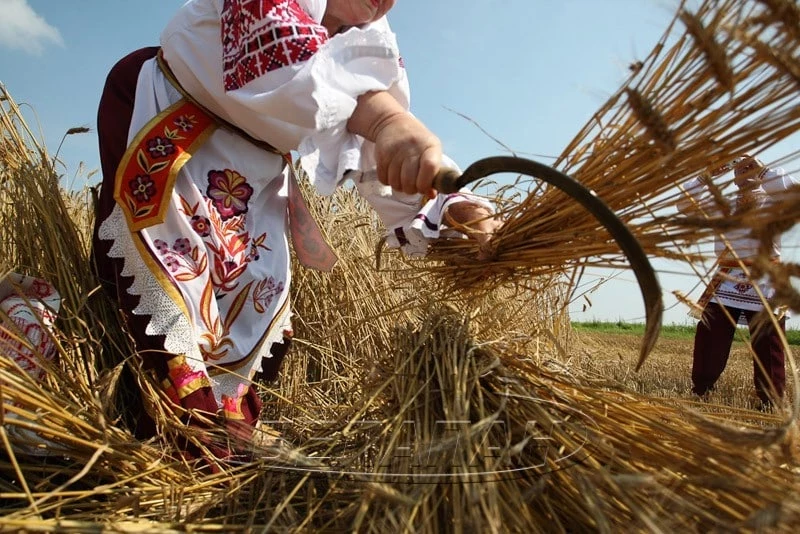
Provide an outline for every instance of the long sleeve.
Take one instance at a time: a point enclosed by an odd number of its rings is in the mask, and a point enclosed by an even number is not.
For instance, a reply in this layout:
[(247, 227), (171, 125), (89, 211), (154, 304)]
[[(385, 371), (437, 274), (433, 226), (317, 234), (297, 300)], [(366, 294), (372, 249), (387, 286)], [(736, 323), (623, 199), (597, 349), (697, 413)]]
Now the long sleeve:
[(687, 213), (699, 207), (707, 207), (711, 196), (707, 188), (699, 177), (695, 177), (682, 184), (681, 188), (682, 190), (680, 196), (676, 202), (676, 206), (679, 212), (683, 213)]
[(762, 177), (762, 186), (767, 194), (772, 198), (777, 198), (790, 189), (800, 186), (800, 181), (788, 173), (782, 168), (768, 168)]
[[(421, 257), (427, 253), (430, 240), (447, 236), (466, 236), (443, 225), (443, 215), (449, 206), (459, 202), (468, 201), (481, 204), (493, 212), (495, 206), (466, 188), (452, 194), (439, 194), (434, 198), (429, 200), (418, 194), (410, 195), (395, 190), (380, 183), (375, 172), (371, 171), (349, 173), (361, 196), (365, 198), (381, 219), (386, 229), (386, 244), (391, 248), (400, 248), (408, 257)], [(458, 170), (457, 164), (444, 155), (442, 165)]]

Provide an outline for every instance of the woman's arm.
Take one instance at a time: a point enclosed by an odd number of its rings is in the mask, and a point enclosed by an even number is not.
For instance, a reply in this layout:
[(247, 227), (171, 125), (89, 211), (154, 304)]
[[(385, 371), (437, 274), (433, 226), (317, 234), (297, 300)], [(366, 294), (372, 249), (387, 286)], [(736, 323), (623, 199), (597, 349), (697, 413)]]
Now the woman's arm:
[(695, 177), (680, 185), (680, 195), (675, 205), (680, 213), (686, 213), (692, 211), (705, 202), (708, 193), (702, 181), (699, 177)]

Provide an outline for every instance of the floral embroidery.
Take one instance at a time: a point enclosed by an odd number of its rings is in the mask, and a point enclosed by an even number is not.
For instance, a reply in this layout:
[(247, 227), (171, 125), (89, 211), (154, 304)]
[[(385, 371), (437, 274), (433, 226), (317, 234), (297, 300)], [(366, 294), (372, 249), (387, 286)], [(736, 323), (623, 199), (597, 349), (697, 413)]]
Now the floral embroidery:
[(734, 287), (736, 291), (743, 294), (748, 292), (753, 287), (750, 283), (742, 281), (743, 282), (736, 283)]
[(207, 137), (218, 125), (195, 104), (183, 99), (161, 112), (137, 135), (136, 139), (125, 151), (116, 174), (118, 178), (114, 180), (114, 198), (123, 211), (130, 230), (135, 232), (165, 221), (167, 209), (180, 169), (201, 145)]
[[(153, 134), (157, 129), (160, 133), (146, 138), (137, 144), (130, 162), (126, 164), (124, 176), (126, 181), (116, 185), (121, 190), (115, 190), (115, 196), (128, 211), (126, 215), (134, 225), (133, 229), (139, 229), (151, 225), (153, 219), (159, 220), (161, 213), (160, 209), (170, 192), (174, 178), (170, 179), (170, 170), (177, 161), (176, 156), (185, 151), (197, 136), (183, 136), (179, 133), (193, 130), (198, 121), (193, 114), (182, 114), (153, 128)], [(125, 182), (128, 186), (127, 190), (122, 191)], [(138, 171), (134, 169), (134, 161)], [(175, 124), (175, 128), (170, 127)]]
[(223, 221), (247, 212), (248, 208), (247, 203), (253, 193), (253, 188), (247, 183), (246, 178), (235, 171), (227, 169), (223, 171), (213, 170), (208, 172), (209, 185), (207, 189), (207, 195), (213, 202)]
[(180, 268), (180, 263), (176, 257), (172, 255), (169, 255), (164, 257), (164, 263), (168, 270), (173, 273), (177, 272)]
[(173, 120), (173, 122), (181, 131), (186, 132), (192, 130), (197, 122), (194, 115), (181, 115)]
[(177, 238), (173, 246), (174, 251), (181, 255), (188, 255), (191, 251), (190, 242), (188, 238)]
[(154, 183), (150, 176), (151, 175), (137, 175), (134, 179), (129, 182), (130, 191), (138, 201), (147, 202), (151, 197), (155, 195), (157, 191)]
[[(272, 278), (240, 284), (240, 279), (247, 270), (250, 262), (259, 260), (261, 251), (271, 249), (266, 245), (267, 233), (252, 237), (245, 227), (246, 217), (234, 216), (227, 219), (222, 214), (247, 209), (247, 201), (252, 194), (252, 189), (239, 174), (234, 172), (211, 171), (209, 175), (215, 185), (221, 185), (214, 192), (217, 198), (210, 197), (201, 202), (191, 204), (181, 195), (181, 211), (194, 232), (191, 237), (178, 237), (171, 247), (162, 240), (155, 240), (152, 245), (175, 280), (187, 280), (205, 273), (210, 279), (203, 284), (201, 303), (198, 319), (204, 330), (198, 341), (199, 347), (205, 361), (217, 361), (226, 356), (233, 344), (230, 338), (230, 329), (249, 302), (253, 302), (256, 310), (264, 314), (285, 289), (285, 283)], [(233, 197), (232, 203), (238, 209), (220, 210), (221, 198)], [(227, 303), (223, 314), (223, 307), (212, 303), (221, 303), (223, 298)], [(235, 195), (221, 194), (232, 190)], [(197, 249), (207, 253), (202, 256)]]
[(282, 293), (284, 289), (284, 285), (283, 281), (277, 281), (274, 277), (270, 276), (266, 279), (262, 280), (256, 284), (253, 293), (253, 302), (255, 310), (259, 313), (264, 313), (266, 309), (272, 302), (274, 298)]
[(175, 152), (175, 145), (167, 139), (160, 137), (155, 137), (147, 141), (148, 150), (153, 157), (158, 158), (163, 158), (168, 156)]
[[(227, 220), (217, 208), (219, 204), (213, 199), (206, 200), (208, 217), (198, 213), (200, 204), (191, 205), (182, 198), (183, 211), (193, 229), (202, 238), (212, 264), (209, 271), (215, 294), (219, 298), (237, 288), (239, 278), (247, 268), (248, 263), (259, 260), (259, 250), (271, 250), (264, 244), (268, 235), (262, 234), (254, 238), (245, 230), (243, 217), (234, 217)], [(245, 183), (240, 183), (238, 187), (242, 189), (248, 199), (252, 193), (252, 188)], [(224, 182), (225, 174), (213, 170), (210, 174), (217, 172)], [(232, 170), (230, 175), (245, 180)], [(246, 211), (246, 203), (242, 203)]]
[(208, 218), (203, 216), (195, 215), (191, 217), (190, 223), (194, 231), (201, 237), (208, 237), (211, 231), (210, 222)]
[(201, 254), (197, 246), (192, 247), (189, 239), (184, 237), (176, 239), (174, 243), (171, 247), (161, 239), (154, 239), (153, 246), (161, 257), (164, 265), (170, 273), (174, 273), (176, 281), (188, 281), (198, 277), (207, 266), (207, 258), (205, 254)]
[(163, 254), (164, 253), (169, 249), (168, 245), (163, 240), (159, 239), (155, 239), (153, 243), (155, 248), (158, 252)]

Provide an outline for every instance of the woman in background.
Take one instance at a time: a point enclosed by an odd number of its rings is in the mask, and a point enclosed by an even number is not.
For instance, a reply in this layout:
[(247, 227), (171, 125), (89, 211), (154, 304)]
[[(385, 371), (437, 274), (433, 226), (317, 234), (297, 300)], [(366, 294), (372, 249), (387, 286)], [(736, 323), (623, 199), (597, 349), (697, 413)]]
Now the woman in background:
[[(717, 270), (699, 301), (703, 311), (697, 326), (694, 342), (692, 373), (692, 393), (704, 398), (713, 388), (727, 364), (737, 323), (748, 325), (754, 354), (754, 383), (760, 409), (767, 410), (783, 398), (785, 387), (785, 359), (784, 348), (778, 330), (785, 331), (785, 314), (774, 317), (764, 313), (764, 299), (771, 299), (775, 291), (765, 280), (753, 282), (743, 267), (749, 266), (758, 255), (760, 242), (751, 236), (747, 227), (731, 231), (715, 239), (715, 251), (718, 257)], [(800, 183), (781, 168), (769, 168), (756, 158), (746, 154), (733, 164), (734, 180), (737, 190), (734, 200), (734, 215), (749, 212), (767, 212), (775, 199)], [(686, 212), (693, 207), (708, 210), (715, 209), (711, 194), (700, 178), (694, 178), (683, 187), (687, 194), (678, 205), (679, 210)], [(771, 261), (780, 261), (781, 246), (777, 237), (771, 245)]]

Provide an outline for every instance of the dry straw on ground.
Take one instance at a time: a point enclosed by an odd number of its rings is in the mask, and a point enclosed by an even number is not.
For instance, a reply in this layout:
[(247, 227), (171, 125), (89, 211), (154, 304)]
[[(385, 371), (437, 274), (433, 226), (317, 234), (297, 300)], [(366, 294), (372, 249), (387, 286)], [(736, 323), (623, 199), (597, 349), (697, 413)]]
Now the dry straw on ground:
[[(702, 418), (687, 405), (617, 389), (551, 363), (570, 355), (569, 326), (563, 308), (570, 294), (569, 271), (584, 262), (617, 264), (615, 244), (582, 212), (552, 190), (538, 190), (508, 209), (509, 222), (497, 239), (494, 261), (476, 266), (462, 259), (475, 251), (450, 244), (435, 257), (462, 258), (456, 267), (431, 261), (408, 263), (395, 253), (384, 253), (376, 270), (374, 248), (379, 236), (374, 216), (350, 190), (312, 203), (342, 261), (330, 276), (297, 268), (294, 297), (296, 341), (278, 384), (264, 384), (265, 417), (293, 446), (255, 446), (258, 460), (223, 466), (218, 474), (200, 472), (174, 457), (171, 440), (187, 432), (163, 407), (147, 377), (137, 371), (135, 356), (118, 315), (92, 278), (86, 236), (91, 223), (90, 194), (62, 189), (46, 150), (34, 141), (10, 96), (3, 90), (0, 180), (3, 269), (48, 278), (65, 297), (54, 335), (60, 354), (42, 382), (31, 381), (7, 359), (0, 359), (0, 384), (5, 408), (19, 415), (1, 426), (0, 528), (34, 531), (176, 531), (221, 532), (313, 530), (519, 532), (738, 530), (792, 531), (800, 518), (795, 430), (791, 418), (767, 417), (750, 426)], [(797, 90), (797, 6), (789, 2), (726, 1), (706, 2), (696, 11), (682, 12), (669, 32), (678, 42), (660, 44), (565, 152), (558, 165), (598, 192), (624, 218), (653, 256), (685, 256), (675, 244), (709, 238), (719, 225), (666, 216), (678, 181), (747, 150), (756, 151), (797, 129), (798, 112), (791, 99)], [(126, 428), (122, 410), (137, 381), (152, 393), (152, 407), (168, 430), (166, 439), (140, 444)], [(43, 458), (21, 455), (11, 445), (23, 427), (66, 449), (63, 454)], [(458, 276), (484, 282), (477, 290), (441, 297)], [(798, 210), (785, 209), (768, 223), (790, 224)]]

